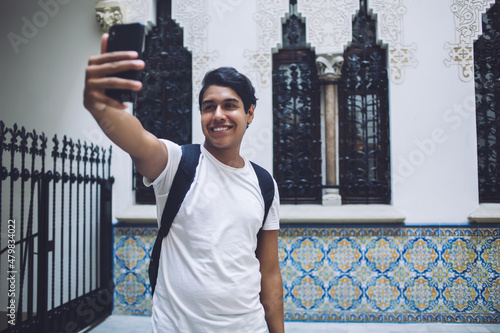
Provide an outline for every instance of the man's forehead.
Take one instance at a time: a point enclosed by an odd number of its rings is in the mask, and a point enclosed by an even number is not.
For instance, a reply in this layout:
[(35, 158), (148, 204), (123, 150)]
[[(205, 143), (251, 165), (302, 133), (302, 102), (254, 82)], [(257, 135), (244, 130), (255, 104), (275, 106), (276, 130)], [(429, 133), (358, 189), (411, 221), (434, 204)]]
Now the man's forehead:
[(213, 85), (208, 87), (203, 96), (202, 104), (210, 103), (214, 103), (217, 99), (217, 101), (228, 102), (242, 102), (242, 100), (236, 92), (232, 88), (221, 86)]

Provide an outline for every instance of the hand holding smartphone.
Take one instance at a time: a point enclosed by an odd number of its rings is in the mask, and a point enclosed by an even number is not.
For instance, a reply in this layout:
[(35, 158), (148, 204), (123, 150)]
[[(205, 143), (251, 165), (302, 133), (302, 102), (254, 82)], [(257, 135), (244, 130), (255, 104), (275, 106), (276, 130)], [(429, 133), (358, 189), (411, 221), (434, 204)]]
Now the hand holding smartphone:
[[(128, 24), (119, 24), (111, 26), (106, 48), (106, 52), (123, 51), (136, 51), (139, 55), (139, 59), (141, 59), (144, 45), (145, 31), (145, 26), (141, 23), (132, 23)], [(136, 92), (130, 90), (116, 89), (106, 89), (106, 95), (122, 103), (125, 102), (133, 102), (136, 96)], [(133, 80), (140, 80), (139, 71), (135, 70), (132, 70), (123, 72), (111, 75), (113, 76)]]

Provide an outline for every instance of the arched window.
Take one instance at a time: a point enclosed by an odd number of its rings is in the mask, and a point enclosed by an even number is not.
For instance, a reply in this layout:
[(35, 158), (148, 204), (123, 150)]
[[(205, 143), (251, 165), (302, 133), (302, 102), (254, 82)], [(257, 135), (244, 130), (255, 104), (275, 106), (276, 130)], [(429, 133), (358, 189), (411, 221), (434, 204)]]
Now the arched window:
[(290, 15), (283, 25), (283, 47), (273, 55), (273, 96), (274, 166), (274, 175), (280, 191), (281, 202), (290, 204), (313, 203), (321, 203), (322, 193), (321, 177), (320, 106), (320, 90), (315, 61), (315, 52), (306, 46), (305, 29), (305, 24), (297, 14), (296, 9), (296, 1), (290, 1)]
[[(143, 88), (138, 96), (137, 102), (134, 106), (134, 113), (146, 129), (158, 137), (168, 139), (180, 144), (187, 144), (192, 142), (192, 55), (183, 45), (183, 31), (171, 17), (171, 0), (157, 0), (157, 24), (146, 37), (145, 50), (143, 56), (146, 66), (142, 73)], [(136, 198), (136, 204), (155, 204), (154, 190), (143, 185), (142, 177), (134, 169)]]
[(478, 157), (479, 203), (500, 203), (500, 56), (500, 4), (498, 0), (483, 17), (483, 22), (482, 26), (483, 34), (474, 44), (474, 62), (475, 84), (476, 113)]
[(352, 44), (344, 51), (344, 62), (341, 79), (338, 86), (339, 104), (339, 189), (343, 204), (369, 204), (374, 203), (389, 204), (391, 199), (390, 182), (389, 116), (388, 97), (388, 80), (386, 58), (386, 50), (376, 44), (376, 28), (375, 21), (370, 18), (367, 11), (367, 0), (360, 0), (360, 9), (353, 21), (353, 33)]

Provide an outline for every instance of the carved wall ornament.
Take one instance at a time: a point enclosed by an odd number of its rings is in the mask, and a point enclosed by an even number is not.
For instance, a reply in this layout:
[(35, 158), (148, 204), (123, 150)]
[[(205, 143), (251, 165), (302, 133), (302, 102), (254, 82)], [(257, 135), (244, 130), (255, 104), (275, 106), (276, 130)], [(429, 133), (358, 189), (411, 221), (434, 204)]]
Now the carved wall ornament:
[(248, 72), (249, 72), (253, 82), (258, 82), (262, 87), (266, 87), (270, 85), (272, 81), (272, 58), (270, 50), (259, 49), (261, 50), (253, 51), (245, 50), (244, 55), (249, 65), (247, 67)]
[(142, 22), (150, 30), (156, 23), (156, 0), (122, 0), (126, 5), (126, 23), (137, 22)]
[(474, 76), (474, 70), (473, 43), (482, 34), (482, 16), (495, 2), (495, 0), (478, 0), (472, 1), (458, 0), (454, 0), (450, 10), (454, 14), (455, 30), (455, 43), (449, 42), (445, 43), (444, 49), (449, 51), (449, 57), (443, 61), (447, 67), (454, 66), (458, 66), (459, 70), (459, 77), (461, 81), (468, 82), (472, 80)]
[(328, 81), (331, 80), (338, 80), (341, 75), (341, 71), (344, 59), (341, 55), (324, 54), (317, 56), (316, 61), (318, 71), (319, 79)]
[[(193, 56), (193, 101), (198, 109), (198, 94), (201, 89), (203, 79), (208, 70), (212, 69), (214, 60), (215, 59), (219, 58), (219, 51), (213, 51), (211, 52), (207, 52), (199, 53)], [(195, 54), (194, 50), (192, 53)]]
[(253, 17), (257, 24), (257, 32), (259, 37), (258, 41), (259, 43), (258, 48), (267, 49), (274, 47), (281, 42), (281, 18), (283, 18), (288, 9), (289, 0), (278, 0), (274, 1), (258, 0), (257, 6), (257, 10)]
[(96, 21), (100, 24), (102, 32), (108, 32), (110, 27), (115, 24), (121, 24), (125, 22), (124, 14), (125, 12), (125, 7), (123, 2), (109, 1), (99, 1), (95, 3)]
[(249, 50), (245, 50), (244, 55), (249, 65), (245, 67), (246, 72), (250, 75), (255, 83), (262, 87), (266, 87), (271, 84), (272, 62), (272, 49), (281, 42), (281, 19), (287, 13), (289, 0), (277, 0), (273, 1), (263, 0), (258, 0), (256, 12), (253, 17), (257, 24), (257, 30), (258, 42), (257, 49)]
[(404, 77), (405, 67), (409, 67), (416, 68), (419, 62), (415, 58), (415, 54), (417, 50), (417, 47), (415, 43), (408, 45), (403, 45), (400, 43), (395, 43), (389, 47), (389, 60), (390, 78), (393, 83), (399, 84), (404, 81)]
[(186, 0), (182, 1), (175, 1), (172, 10), (172, 17), (184, 29), (184, 44), (194, 55), (206, 52), (208, 49), (208, 25), (211, 20), (209, 14), (209, 4), (207, 0)]
[(156, 23), (156, 0), (115, 0), (111, 1), (107, 0), (98, 0), (95, 4), (96, 18), (101, 27), (102, 31), (108, 32), (110, 27), (115, 24), (138, 22), (144, 23), (148, 32)]
[(308, 43), (315, 48), (317, 54), (330, 53), (342, 53), (344, 50), (344, 46), (350, 42), (352, 34), (352, 19), (359, 8), (359, 0), (298, 0), (298, 11), (306, 20), (306, 38)]
[(407, 13), (407, 9), (404, 5), (404, 0), (369, 0), (369, 6), (377, 16), (377, 38), (388, 46), (388, 50), (390, 77), (391, 83), (400, 84), (404, 82), (405, 67), (417, 68), (418, 63), (415, 56), (417, 49), (416, 43), (408, 44), (404, 44), (404, 17)]

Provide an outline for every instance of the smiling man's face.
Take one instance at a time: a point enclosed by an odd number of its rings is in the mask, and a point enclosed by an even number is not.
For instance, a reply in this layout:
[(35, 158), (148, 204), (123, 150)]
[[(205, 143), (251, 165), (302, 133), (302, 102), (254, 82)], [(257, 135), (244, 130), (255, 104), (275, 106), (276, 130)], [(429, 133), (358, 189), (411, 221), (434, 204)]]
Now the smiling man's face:
[(201, 122), (202, 128), (205, 138), (205, 147), (212, 155), (216, 156), (221, 153), (239, 154), (240, 146), (248, 124), (252, 123), (254, 109), (252, 105), (246, 114), (243, 102), (236, 92), (231, 88), (222, 86), (212, 85), (205, 92), (202, 100), (201, 109)]

